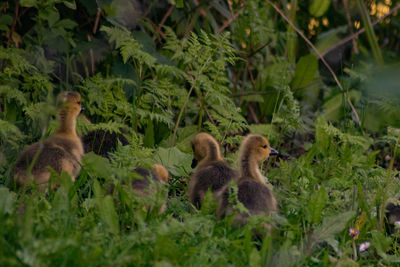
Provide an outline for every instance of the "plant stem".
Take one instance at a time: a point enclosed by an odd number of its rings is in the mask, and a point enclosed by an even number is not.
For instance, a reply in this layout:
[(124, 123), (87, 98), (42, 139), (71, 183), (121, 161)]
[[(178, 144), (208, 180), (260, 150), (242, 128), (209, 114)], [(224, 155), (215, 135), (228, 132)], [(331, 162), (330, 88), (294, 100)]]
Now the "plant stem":
[[(294, 66), (296, 59), (297, 35), (296, 37), (295, 32), (295, 31), (293, 27), (288, 27), (288, 39), (286, 45), (287, 55), (289, 63), (293, 66)], [(297, 0), (291, 0), (290, 7), (289, 17), (290, 21), (294, 24), (296, 24), (296, 20)]]
[(381, 65), (384, 63), (381, 51), (377, 42), (372, 23), (366, 7), (363, 1), (364, 0), (357, 0), (358, 7), (360, 12), (364, 27), (365, 27), (368, 40), (368, 41), (370, 45), (375, 59), (378, 64)]
[(387, 174), (384, 187), (383, 189), (381, 206), (380, 205), (379, 214), (379, 220), (378, 229), (382, 231), (384, 224), (384, 217), (385, 219), (384, 213), (386, 205), (388, 188), (393, 177), (393, 167), (395, 158), (397, 153), (397, 149), (399, 144), (400, 138), (400, 134), (398, 134), (396, 141), (395, 146), (393, 150), (393, 154), (389, 164), (389, 166), (387, 170)]
[(178, 116), (174, 130), (174, 131), (171, 142), (171, 147), (174, 146), (176, 137), (177, 131), (181, 118), (183, 114), (183, 112), (190, 98), (191, 92), (193, 91), (194, 87), (194, 83), (193, 83), (188, 93), (185, 101), (182, 107)]

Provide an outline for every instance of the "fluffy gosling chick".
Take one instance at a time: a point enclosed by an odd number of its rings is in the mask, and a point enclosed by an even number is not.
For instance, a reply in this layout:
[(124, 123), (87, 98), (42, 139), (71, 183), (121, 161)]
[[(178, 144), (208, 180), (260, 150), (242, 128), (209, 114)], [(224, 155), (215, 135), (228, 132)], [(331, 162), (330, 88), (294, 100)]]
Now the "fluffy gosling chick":
[(385, 225), (386, 231), (389, 235), (390, 234), (398, 233), (398, 229), (395, 229), (399, 227), (400, 227), (400, 198), (392, 198), (387, 201), (385, 208)]
[[(151, 178), (153, 182), (160, 183), (168, 183), (169, 176), (167, 170), (161, 165), (155, 164), (151, 171), (142, 167), (135, 168), (135, 172), (143, 178), (141, 179), (132, 179), (132, 187), (135, 193), (139, 196), (147, 196), (150, 194), (156, 194), (156, 188), (151, 188)], [(166, 204), (164, 203), (161, 207), (158, 213), (159, 214), (163, 213), (166, 209)], [(147, 207), (148, 211), (152, 207)]]
[(218, 143), (212, 136), (206, 133), (198, 133), (192, 141), (192, 147), (194, 155), (194, 163), (198, 163), (197, 169), (192, 175), (190, 179), (188, 192), (189, 198), (192, 204), (199, 208), (201, 207), (201, 204), (208, 189), (210, 188), (216, 199), (223, 188), (233, 179), (238, 176), (238, 172), (230, 167), (228, 163), (224, 161), (221, 155)]
[[(30, 145), (23, 150), (16, 162), (14, 172), (14, 178), (19, 184), (24, 185), (34, 181), (39, 185), (39, 189), (45, 189), (50, 177), (49, 166), (59, 173), (66, 171), (74, 181), (81, 168), (81, 159), (84, 153), (82, 143), (76, 132), (76, 119), (82, 110), (81, 101), (81, 97), (79, 93), (70, 91), (66, 91), (59, 94), (57, 102), (62, 104), (58, 114), (59, 127), (54, 134), (42, 143), (38, 142)], [(33, 162), (33, 166), (28, 174), (28, 170)]]
[(86, 135), (82, 136), (82, 141), (84, 148), (85, 153), (88, 153), (92, 151), (100, 156), (109, 158), (110, 157), (108, 153), (114, 151), (116, 148), (119, 140), (122, 145), (127, 145), (129, 142), (123, 134), (117, 133), (112, 133), (107, 131), (101, 130), (95, 130), (87, 133)]
[[(259, 164), (265, 160), (271, 155), (278, 155), (277, 151), (270, 147), (270, 145), (266, 138), (260, 135), (250, 134), (244, 140), (239, 150), (239, 154), (240, 176), (237, 181), (238, 189), (238, 200), (247, 208), (251, 215), (266, 214), (270, 214), (277, 210), (277, 202), (272, 192), (268, 187), (261, 173), (260, 174)], [(221, 217), (234, 212), (233, 208), (228, 200), (229, 196), (229, 187), (226, 187), (220, 199), (217, 214)], [(248, 215), (240, 213), (235, 219), (235, 223), (243, 224), (246, 222)]]

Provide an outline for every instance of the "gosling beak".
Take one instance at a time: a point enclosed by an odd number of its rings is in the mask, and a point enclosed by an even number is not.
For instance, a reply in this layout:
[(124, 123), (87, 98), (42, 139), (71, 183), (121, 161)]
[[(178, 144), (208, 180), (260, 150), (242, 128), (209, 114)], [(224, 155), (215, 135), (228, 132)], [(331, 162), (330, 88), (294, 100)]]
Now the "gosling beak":
[(273, 148), (271, 147), (270, 146), (271, 153), (270, 151), (270, 156), (274, 156), (279, 155), (279, 152)]
[(192, 161), (191, 168), (193, 169), (197, 166), (198, 162), (194, 157)]

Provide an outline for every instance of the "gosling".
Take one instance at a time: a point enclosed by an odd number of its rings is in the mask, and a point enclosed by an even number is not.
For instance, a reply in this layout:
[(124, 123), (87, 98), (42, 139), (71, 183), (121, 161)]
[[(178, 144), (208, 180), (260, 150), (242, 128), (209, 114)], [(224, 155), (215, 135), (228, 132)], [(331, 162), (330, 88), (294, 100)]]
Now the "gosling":
[(33, 181), (39, 186), (38, 189), (42, 191), (47, 187), (51, 174), (48, 167), (50, 167), (60, 174), (63, 170), (68, 173), (74, 182), (81, 169), (81, 159), (84, 153), (82, 143), (76, 132), (76, 120), (82, 109), (81, 102), (81, 97), (79, 93), (70, 91), (66, 91), (59, 94), (57, 101), (62, 104), (58, 114), (59, 127), (54, 134), (42, 143), (38, 142), (30, 145), (23, 150), (17, 159), (14, 170), (14, 178), (19, 185), (27, 185)]
[(229, 183), (233, 179), (239, 175), (239, 174), (236, 170), (232, 169), (228, 163), (224, 161), (221, 155), (218, 143), (212, 136), (206, 133), (198, 133), (192, 141), (192, 146), (194, 157), (192, 167), (196, 167), (197, 163), (198, 163), (197, 169), (190, 178), (188, 194), (191, 202), (195, 207), (200, 208), (207, 190), (211, 189), (211, 191), (216, 199), (222, 191), (223, 187)]
[[(155, 194), (156, 192), (155, 187), (151, 189), (151, 182), (160, 183), (168, 183), (169, 178), (168, 171), (161, 165), (155, 164), (151, 171), (142, 167), (135, 168), (134, 172), (138, 174), (142, 179), (132, 179), (132, 187), (134, 192), (137, 196), (142, 197), (149, 196), (149, 194)], [(157, 214), (163, 213), (166, 209), (166, 204), (164, 203), (161, 207)], [(153, 209), (149, 206), (147, 206), (147, 210)]]
[(400, 222), (400, 198), (392, 198), (387, 201), (385, 208), (385, 224), (386, 232), (389, 234), (394, 234), (399, 232)]
[[(238, 188), (238, 192), (237, 196), (239, 201), (246, 207), (250, 214), (239, 213), (235, 219), (234, 223), (237, 224), (242, 225), (246, 222), (249, 215), (256, 215), (265, 214), (270, 215), (277, 210), (277, 202), (272, 192), (268, 187), (261, 173), (260, 174), (259, 164), (264, 161), (270, 156), (279, 154), (278, 152), (272, 148), (266, 138), (260, 135), (249, 134), (244, 140), (239, 150), (239, 158), (240, 176), (237, 181)], [(232, 214), (234, 210), (232, 206), (229, 202), (229, 197), (230, 191), (228, 186), (226, 186), (219, 200), (217, 215), (221, 218), (228, 214)], [(269, 229), (269, 226), (264, 226)]]

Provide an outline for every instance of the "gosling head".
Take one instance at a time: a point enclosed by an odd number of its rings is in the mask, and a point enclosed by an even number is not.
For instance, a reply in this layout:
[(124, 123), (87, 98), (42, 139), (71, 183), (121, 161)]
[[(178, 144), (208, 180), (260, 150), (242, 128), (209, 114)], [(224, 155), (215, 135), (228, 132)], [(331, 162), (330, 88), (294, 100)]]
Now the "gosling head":
[(159, 164), (155, 164), (152, 169), (164, 182), (168, 183), (169, 177), (168, 171), (165, 168), (165, 167)]
[(61, 107), (62, 113), (66, 113), (72, 115), (73, 117), (77, 117), (80, 113), (82, 109), (81, 101), (81, 97), (79, 93), (78, 92), (68, 91), (64, 91), (59, 94), (57, 98), (57, 102)]
[(278, 155), (277, 151), (271, 147), (267, 139), (260, 135), (253, 134), (249, 134), (251, 135), (246, 136), (241, 146), (242, 156), (247, 157), (253, 157), (257, 162), (261, 162), (264, 161), (270, 157), (268, 156)]
[(199, 133), (193, 138), (192, 143), (192, 148), (194, 156), (194, 158), (192, 164), (192, 168), (194, 168), (197, 164), (199, 162), (207, 158), (208, 160), (212, 161), (221, 159), (219, 148), (219, 146), (217, 142), (210, 134), (206, 133)]

